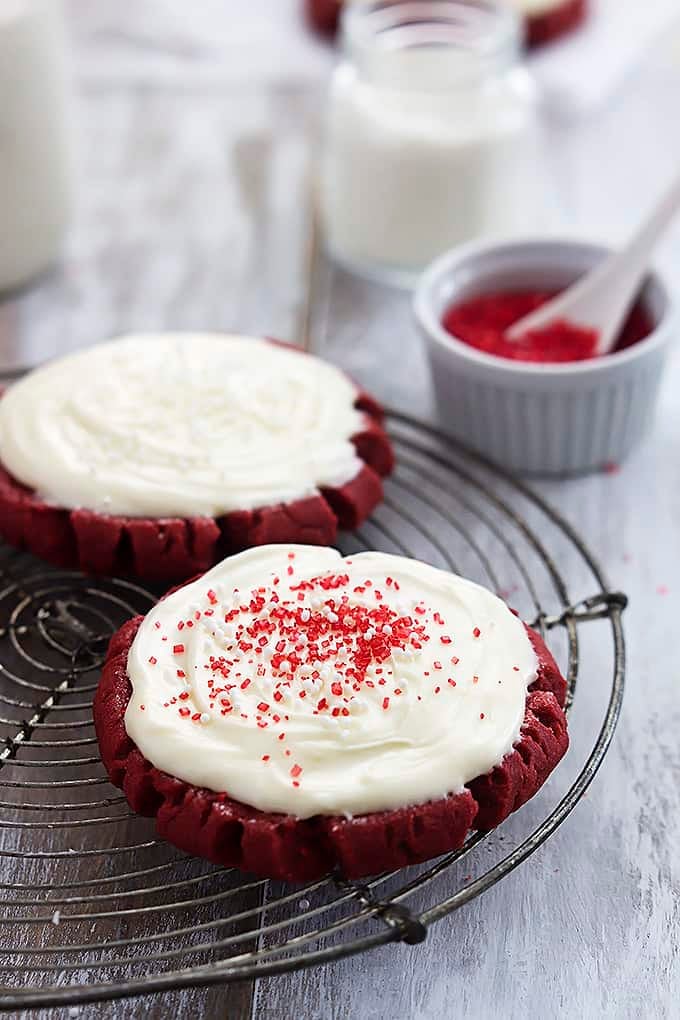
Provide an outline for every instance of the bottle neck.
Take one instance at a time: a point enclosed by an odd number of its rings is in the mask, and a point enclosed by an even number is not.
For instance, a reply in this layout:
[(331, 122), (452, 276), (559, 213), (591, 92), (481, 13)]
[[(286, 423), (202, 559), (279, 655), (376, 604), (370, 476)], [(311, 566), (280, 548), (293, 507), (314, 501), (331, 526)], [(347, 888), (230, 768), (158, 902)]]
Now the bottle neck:
[(346, 57), (357, 69), (362, 77), (376, 86), (414, 93), (449, 92), (477, 87), (506, 72), (519, 61), (522, 33), (520, 19), (508, 4), (497, 0), (365, 0), (347, 7), (343, 19), (343, 46)]

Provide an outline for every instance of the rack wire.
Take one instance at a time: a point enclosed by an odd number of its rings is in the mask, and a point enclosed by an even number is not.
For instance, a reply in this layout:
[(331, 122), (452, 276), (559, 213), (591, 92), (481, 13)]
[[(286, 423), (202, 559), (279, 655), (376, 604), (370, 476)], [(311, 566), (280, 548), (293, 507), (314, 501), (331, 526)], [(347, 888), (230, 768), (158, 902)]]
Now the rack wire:
[[(189, 858), (156, 839), (152, 822), (132, 816), (122, 795), (108, 784), (92, 728), (91, 701), (110, 634), (130, 615), (148, 610), (158, 594), (123, 580), (93, 579), (56, 570), (5, 547), (0, 555), (0, 1010), (74, 1004), (271, 975), (315, 965), (392, 942), (421, 943), (432, 924), (476, 898), (527, 859), (562, 823), (577, 804), (604, 759), (618, 719), (624, 687), (623, 595), (610, 591), (600, 568), (574, 529), (528, 487), (438, 433), (396, 412), (388, 417), (399, 466), (386, 488), (386, 501), (360, 532), (343, 538), (345, 552), (371, 547), (417, 557), (467, 575), (498, 591), (542, 631), (568, 676), (573, 749), (541, 793), (492, 835), (472, 834), (463, 849), (431, 863), (356, 883), (335, 876), (300, 887), (260, 881)], [(582, 639), (582, 628), (596, 633), (599, 663), (604, 645), (610, 664), (607, 673), (588, 665), (593, 641)]]

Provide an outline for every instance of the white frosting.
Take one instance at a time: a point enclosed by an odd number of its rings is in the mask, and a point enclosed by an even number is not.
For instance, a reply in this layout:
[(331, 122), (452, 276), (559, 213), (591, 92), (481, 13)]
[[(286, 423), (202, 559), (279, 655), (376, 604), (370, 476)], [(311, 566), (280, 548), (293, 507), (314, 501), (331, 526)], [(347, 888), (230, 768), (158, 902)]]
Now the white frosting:
[(362, 415), (353, 407), (358, 393), (349, 379), (331, 364), (257, 339), (213, 334), (167, 334), (123, 338), (56, 360), (33, 372), (11, 388), (0, 403), (0, 458), (11, 474), (54, 505), (132, 516), (217, 516), (236, 509), (250, 509), (310, 496), (321, 486), (343, 485), (362, 468), (349, 437), (361, 429)]
[[(187, 782), (221, 792), (259, 809), (307, 817), (317, 814), (357, 814), (425, 802), (456, 791), (500, 762), (519, 737), (528, 689), (536, 675), (537, 659), (523, 625), (496, 596), (474, 583), (416, 561), (374, 552), (343, 558), (334, 550), (300, 546), (265, 546), (229, 558), (200, 579), (160, 602), (144, 620), (129, 653), (128, 670), (133, 690), (124, 721), (129, 735), (152, 764)], [(340, 585), (326, 589), (319, 583), (297, 590), (302, 580), (341, 577)]]

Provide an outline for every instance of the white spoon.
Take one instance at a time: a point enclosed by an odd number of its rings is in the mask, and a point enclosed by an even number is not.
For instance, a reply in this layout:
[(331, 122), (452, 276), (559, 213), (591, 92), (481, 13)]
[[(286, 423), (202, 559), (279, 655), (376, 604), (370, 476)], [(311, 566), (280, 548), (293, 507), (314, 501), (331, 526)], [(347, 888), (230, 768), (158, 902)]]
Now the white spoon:
[(658, 203), (650, 215), (623, 250), (608, 256), (593, 269), (556, 297), (516, 322), (506, 333), (509, 340), (518, 340), (528, 331), (541, 329), (558, 320), (564, 320), (597, 330), (598, 336), (595, 352), (598, 356), (610, 353), (615, 346), (625, 321), (648, 271), (651, 254), (658, 240), (680, 207), (680, 177)]

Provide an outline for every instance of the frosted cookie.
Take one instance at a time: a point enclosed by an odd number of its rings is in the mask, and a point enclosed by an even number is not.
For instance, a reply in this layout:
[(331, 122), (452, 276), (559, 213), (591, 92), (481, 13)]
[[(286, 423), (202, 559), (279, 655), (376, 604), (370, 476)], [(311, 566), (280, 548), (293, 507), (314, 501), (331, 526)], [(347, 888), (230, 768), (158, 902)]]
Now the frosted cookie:
[[(524, 18), (526, 41), (529, 46), (537, 46), (554, 40), (578, 27), (587, 17), (589, 6), (589, 0), (508, 0)], [(332, 36), (337, 32), (344, 0), (305, 0), (305, 11), (308, 22), (317, 31), (325, 35)]]
[(227, 554), (255, 545), (277, 542), (333, 543), (338, 528), (355, 528), (382, 499), (381, 477), (392, 471), (393, 457), (379, 405), (333, 365), (274, 341), (216, 334), (170, 334), (127, 337), (84, 350), (38, 368), (9, 389), (0, 400), (0, 533), (10, 543), (60, 565), (102, 574), (131, 575), (154, 581), (182, 580), (206, 569)]
[(471, 829), (491, 829), (535, 794), (566, 751), (565, 682), (545, 645), (496, 596), (474, 583), (413, 560), (371, 552), (343, 558), (334, 550), (300, 546), (268, 546), (238, 554), (164, 599), (145, 617), (129, 621), (113, 639), (94, 704), (94, 717), (102, 758), (112, 782), (122, 788), (133, 810), (156, 818), (159, 835), (192, 854), (269, 877), (306, 881), (336, 868), (349, 877), (356, 877), (419, 862), (460, 847)]
[(538, 46), (552, 41), (572, 31), (581, 25), (588, 14), (589, 0), (510, 0), (524, 17), (526, 29), (526, 38), (528, 46)]

